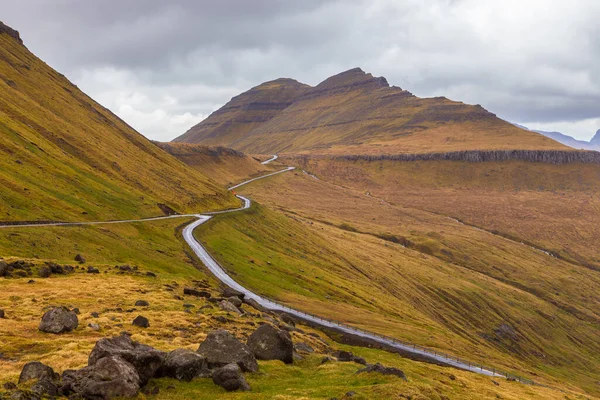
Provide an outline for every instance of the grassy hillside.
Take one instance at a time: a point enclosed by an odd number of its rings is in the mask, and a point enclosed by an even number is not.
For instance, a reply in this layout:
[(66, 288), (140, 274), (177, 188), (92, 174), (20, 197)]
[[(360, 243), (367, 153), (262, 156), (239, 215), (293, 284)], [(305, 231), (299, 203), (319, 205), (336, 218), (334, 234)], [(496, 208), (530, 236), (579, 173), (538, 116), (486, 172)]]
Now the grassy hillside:
[(0, 33), (0, 184), (0, 221), (51, 219), (107, 219), (158, 215), (162, 213), (157, 204), (164, 204), (180, 212), (193, 211), (234, 205), (235, 200), (218, 185), (202, 174), (187, 167), (138, 133), (109, 111), (88, 97), (64, 77), (41, 61), (16, 39), (5, 33)]
[(367, 194), (327, 183), (299, 172), (255, 183), (240, 190), (269, 207), (255, 207), (251, 213), (219, 216), (197, 234), (239, 281), (264, 294), (305, 310), (388, 335), (522, 373), (536, 380), (561, 386), (577, 386), (591, 393), (598, 393), (600, 322), (599, 273), (586, 267), (557, 259), (531, 247), (454, 221), (447, 217), (420, 210), (417, 204), (410, 208), (398, 206)]
[[(384, 78), (376, 78), (356, 68), (328, 78), (318, 85), (300, 94), (289, 105), (267, 120), (236, 130), (235, 136), (220, 131), (220, 125), (214, 125), (213, 120), (218, 119), (222, 125), (227, 117), (231, 126), (236, 126), (235, 118), (224, 112), (235, 105), (233, 100), (203, 122), (176, 140), (185, 142), (222, 145), (251, 153), (288, 153), (379, 154), (422, 153), (466, 150), (529, 149), (567, 149), (567, 147), (539, 134), (516, 127), (482, 108), (442, 98), (419, 98), (406, 91), (394, 86), (390, 87)], [(252, 89), (240, 96), (259, 96)], [(244, 118), (252, 119), (249, 113)]]
[(230, 145), (242, 139), (251, 131), (276, 116), (279, 112), (287, 107), (302, 94), (311, 87), (291, 79), (280, 78), (276, 80), (263, 83), (235, 97), (220, 109), (214, 112), (206, 119), (190, 129), (184, 134), (173, 141), (177, 142), (200, 143), (207, 145)]
[(228, 186), (241, 180), (272, 171), (270, 167), (266, 165), (262, 165), (259, 161), (238, 151), (229, 148), (219, 147), (211, 147), (192, 144), (170, 142), (172, 143), (157, 143), (158, 146), (184, 163), (214, 180), (224, 186)]

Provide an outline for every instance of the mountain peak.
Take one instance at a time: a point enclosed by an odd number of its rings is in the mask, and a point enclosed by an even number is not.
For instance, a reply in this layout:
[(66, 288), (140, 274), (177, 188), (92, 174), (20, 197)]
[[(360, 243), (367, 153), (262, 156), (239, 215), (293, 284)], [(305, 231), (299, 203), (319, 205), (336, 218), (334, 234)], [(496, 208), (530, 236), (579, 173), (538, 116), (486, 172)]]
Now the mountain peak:
[(590, 143), (596, 145), (600, 145), (600, 128), (596, 133), (594, 137), (590, 140)]
[(356, 67), (328, 78), (315, 87), (316, 91), (347, 88), (371, 88), (369, 89), (385, 88), (390, 87), (385, 77), (374, 77), (372, 74), (364, 72), (361, 68)]
[(23, 44), (23, 42), (18, 31), (6, 25), (2, 22), (0, 20), (0, 34), (6, 34), (10, 36), (16, 40), (21, 44)]

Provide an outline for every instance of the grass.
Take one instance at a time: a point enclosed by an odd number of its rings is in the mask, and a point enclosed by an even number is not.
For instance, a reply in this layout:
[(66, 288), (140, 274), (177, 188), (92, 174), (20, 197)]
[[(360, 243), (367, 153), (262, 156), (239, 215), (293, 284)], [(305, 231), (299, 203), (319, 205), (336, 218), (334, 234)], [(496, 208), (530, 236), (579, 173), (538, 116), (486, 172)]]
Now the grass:
[[(394, 205), (362, 192), (345, 189), (295, 173), (246, 186), (242, 191), (264, 204), (244, 213), (219, 216), (198, 231), (196, 236), (205, 243), (238, 281), (252, 289), (301, 309), (371, 330), (520, 373), (531, 378), (556, 385), (577, 386), (591, 393), (597, 393), (598, 339), (597, 289), (600, 277), (593, 270), (550, 257), (541, 252), (492, 234), (466, 226), (434, 213)], [(514, 338), (500, 334), (502, 325), (510, 325), (516, 332)], [(412, 244), (407, 249), (390, 238), (405, 238)]]

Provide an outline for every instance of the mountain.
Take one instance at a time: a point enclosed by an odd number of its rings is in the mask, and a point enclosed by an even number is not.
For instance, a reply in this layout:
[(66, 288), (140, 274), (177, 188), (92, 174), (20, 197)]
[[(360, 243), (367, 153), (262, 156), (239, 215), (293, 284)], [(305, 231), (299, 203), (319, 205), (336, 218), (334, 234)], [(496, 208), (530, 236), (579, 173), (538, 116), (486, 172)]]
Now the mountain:
[(210, 147), (201, 145), (182, 143), (170, 143), (156, 142), (158, 146), (191, 167), (209, 176), (220, 184), (229, 186), (243, 179), (273, 171), (268, 166), (263, 165), (257, 160), (248, 156), (241, 152), (229, 148), (221, 147)]
[[(303, 86), (301, 90), (289, 91), (286, 99), (287, 105), (280, 103), (277, 110), (270, 109), (269, 118), (261, 121), (252, 118), (251, 110), (239, 110), (239, 99), (243, 97), (246, 104), (254, 104), (255, 88), (235, 98), (175, 141), (227, 146), (249, 153), (304, 152), (318, 153), (369, 154), (425, 153), (435, 151), (449, 151), (483, 149), (566, 149), (563, 145), (535, 133), (522, 130), (500, 119), (480, 106), (475, 106), (449, 100), (443, 97), (431, 98), (420, 98), (401, 88), (389, 85), (384, 77), (374, 77), (357, 67), (331, 77), (314, 87)], [(237, 120), (253, 120), (252, 124), (222, 132), (222, 126), (237, 126)], [(235, 119), (228, 117), (232, 109), (236, 109)]]
[(80, 90), (63, 76), (41, 61), (24, 46), (17, 31), (1, 23), (0, 28), (0, 184), (0, 220), (9, 221), (45, 219), (50, 220), (72, 220), (151, 216), (171, 209), (182, 212), (227, 206), (238, 204), (222, 187), (159, 148)]
[(524, 126), (518, 124), (514, 124), (521, 128), (529, 130), (543, 135), (565, 145), (575, 149), (586, 150), (591, 150), (600, 151), (600, 130), (597, 131), (595, 136), (589, 142), (576, 139), (572, 137), (559, 132), (552, 132), (537, 130), (531, 130)]
[(232, 143), (243, 138), (246, 134), (274, 117), (282, 110), (286, 108), (301, 95), (311, 87), (291, 79), (282, 78), (259, 85), (235, 97), (223, 107), (213, 113), (206, 119), (190, 129), (183, 135), (175, 139), (174, 142), (201, 143), (208, 145), (221, 145), (225, 143)]

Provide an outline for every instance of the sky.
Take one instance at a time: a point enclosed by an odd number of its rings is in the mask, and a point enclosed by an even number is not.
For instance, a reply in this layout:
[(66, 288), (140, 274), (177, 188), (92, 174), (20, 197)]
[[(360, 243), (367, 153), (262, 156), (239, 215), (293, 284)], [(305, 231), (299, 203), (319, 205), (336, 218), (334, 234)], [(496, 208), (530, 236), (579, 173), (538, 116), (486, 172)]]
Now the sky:
[(535, 129), (560, 132), (588, 141), (600, 127), (600, 0), (303, 0), (224, 0), (216, 1), (194, 0), (20, 0), (2, 4), (2, 21), (18, 31), (29, 49), (143, 134), (154, 140), (168, 141), (183, 133), (238, 94), (266, 81), (286, 76), (314, 86), (333, 74), (357, 67), (376, 76), (385, 76), (390, 84), (401, 87), (421, 97), (443, 96), (470, 104), (479, 104), (504, 119)]

